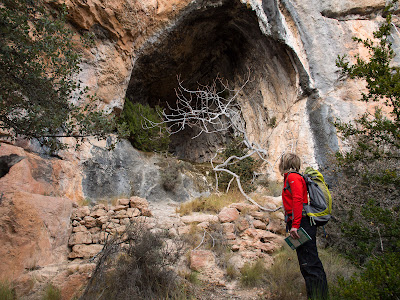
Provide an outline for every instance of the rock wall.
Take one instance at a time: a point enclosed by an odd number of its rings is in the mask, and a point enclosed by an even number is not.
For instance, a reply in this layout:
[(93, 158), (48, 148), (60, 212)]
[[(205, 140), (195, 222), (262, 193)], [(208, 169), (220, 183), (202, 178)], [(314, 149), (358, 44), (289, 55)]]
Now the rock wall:
[[(65, 2), (69, 10), (71, 24), (79, 31), (86, 30), (96, 34), (96, 45), (86, 54), (80, 79), (103, 100), (104, 106), (118, 112), (122, 109), (126, 97), (136, 102), (164, 105), (174, 103), (178, 74), (187, 87), (194, 87), (197, 83), (208, 84), (217, 74), (228, 80), (233, 87), (241, 86), (249, 71), (251, 80), (240, 97), (240, 101), (249, 136), (268, 150), (273, 168), (269, 171), (272, 178), (277, 178), (276, 161), (284, 150), (296, 151), (307, 164), (324, 167), (331, 152), (337, 150), (340, 144), (331, 121), (338, 117), (347, 121), (371, 106), (357, 101), (363, 86), (360, 82), (338, 80), (338, 70), (335, 65), (336, 55), (351, 54), (367, 55), (366, 51), (353, 41), (351, 37), (369, 38), (382, 20), (381, 14), (386, 1), (382, 0), (355, 1), (311, 0), (238, 0), (232, 1), (218, 0), (196, 1), (156, 0), (150, 1), (60, 0), (56, 3)], [(198, 161), (208, 161), (216, 147), (226, 142), (222, 137), (202, 136), (195, 140), (190, 139), (196, 132), (189, 129), (173, 137), (172, 149), (178, 157)], [(393, 44), (396, 52), (400, 45), (400, 35), (393, 31)], [(397, 25), (399, 21), (396, 15), (393, 22)]]
[[(233, 88), (240, 86), (250, 73), (250, 81), (239, 98), (249, 137), (267, 149), (272, 167), (269, 174), (271, 179), (281, 179), (277, 174), (277, 161), (282, 152), (288, 150), (297, 152), (306, 164), (327, 167), (329, 154), (341, 145), (331, 121), (338, 117), (347, 122), (366, 109), (372, 109), (373, 105), (358, 102), (359, 92), (363, 90), (363, 82), (338, 80), (338, 71), (334, 63), (338, 54), (358, 54), (365, 57), (369, 54), (352, 40), (353, 36), (370, 39), (382, 20), (382, 10), (386, 0), (206, 0), (200, 1), (178, 0), (62, 0), (48, 1), (50, 6), (65, 3), (69, 12), (69, 21), (78, 38), (81, 33), (88, 31), (95, 34), (95, 46), (85, 51), (79, 80), (103, 101), (103, 107), (118, 114), (123, 108), (125, 97), (144, 103), (165, 105), (174, 101), (178, 74), (188, 87), (194, 87), (197, 83), (208, 84), (217, 74), (228, 80)], [(38, 148), (21, 140), (13, 146), (1, 142), (0, 149), (0, 240), (3, 245), (0, 249), (0, 274), (19, 274), (24, 270), (65, 260), (68, 252), (69, 220), (74, 204), (87, 198), (95, 200), (128, 197), (135, 195), (154, 201), (169, 199), (184, 201), (208, 190), (207, 182), (200, 175), (194, 179), (190, 172), (182, 172), (176, 190), (167, 192), (162, 186), (160, 161), (135, 151), (127, 142), (120, 143), (113, 152), (104, 151), (106, 142), (85, 144), (80, 152), (60, 152), (59, 157), (41, 157), (30, 151)], [(177, 157), (205, 162), (225, 139), (213, 136), (201, 136), (195, 140), (189, 139), (193, 132), (189, 130), (174, 137), (173, 148)], [(395, 51), (399, 52), (400, 36), (395, 29), (391, 37)], [(395, 15), (393, 22), (398, 28), (400, 19)], [(193, 182), (204, 182), (201, 188)]]

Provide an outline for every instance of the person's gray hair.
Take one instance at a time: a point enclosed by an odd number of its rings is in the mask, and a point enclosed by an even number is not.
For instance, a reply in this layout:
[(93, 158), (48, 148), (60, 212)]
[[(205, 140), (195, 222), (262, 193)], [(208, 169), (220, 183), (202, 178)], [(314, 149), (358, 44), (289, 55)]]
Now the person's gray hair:
[(293, 153), (286, 153), (282, 155), (279, 165), (279, 170), (282, 175), (290, 171), (294, 171), (299, 172), (301, 166), (301, 162), (300, 157)]

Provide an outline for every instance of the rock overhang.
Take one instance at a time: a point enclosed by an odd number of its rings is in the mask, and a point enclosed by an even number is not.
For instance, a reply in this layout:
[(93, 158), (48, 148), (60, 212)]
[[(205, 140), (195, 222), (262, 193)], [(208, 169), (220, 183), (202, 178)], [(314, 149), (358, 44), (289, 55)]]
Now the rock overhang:
[[(209, 85), (217, 76), (228, 81), (231, 88), (236, 88), (242, 85), (249, 75), (249, 81), (238, 99), (247, 108), (243, 110), (243, 116), (246, 122), (253, 123), (248, 126), (252, 128), (258, 127), (265, 132), (273, 130), (269, 125), (272, 119), (280, 119), (288, 108), (300, 98), (304, 96), (304, 91), (309, 91), (309, 82), (300, 78), (298, 59), (293, 51), (283, 40), (266, 35), (260, 27), (260, 20), (253, 8), (238, 1), (208, 1), (214, 5), (191, 5), (176, 22), (145, 45), (136, 57), (126, 95), (128, 100), (152, 106), (158, 105), (162, 107), (176, 103), (176, 90), (179, 79), (187, 89), (196, 89), (198, 84)], [(225, 137), (201, 137), (195, 141), (189, 139), (197, 133), (192, 129), (188, 129), (172, 138), (171, 150), (180, 158), (198, 161), (207, 161), (215, 148), (226, 142)], [(252, 111), (246, 114), (246, 110)]]

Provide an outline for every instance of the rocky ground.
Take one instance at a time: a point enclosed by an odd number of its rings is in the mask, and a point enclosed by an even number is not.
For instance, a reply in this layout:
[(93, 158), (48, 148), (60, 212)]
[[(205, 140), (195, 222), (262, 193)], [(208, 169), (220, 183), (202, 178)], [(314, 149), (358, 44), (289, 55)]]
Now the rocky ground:
[[(198, 275), (198, 281), (195, 285), (196, 297), (200, 299), (259, 299), (263, 292), (262, 288), (242, 288), (238, 277), (229, 280), (227, 274), (227, 267), (231, 266), (238, 274), (245, 263), (251, 263), (261, 258), (267, 267), (272, 264), (271, 254), (281, 247), (283, 238), (281, 222), (283, 217), (281, 213), (268, 213), (259, 211), (256, 206), (245, 203), (234, 203), (222, 209), (218, 214), (198, 213), (182, 216), (175, 212), (180, 204), (172, 201), (153, 203), (148, 203), (144, 198), (135, 197), (129, 199), (119, 199), (115, 206), (97, 205), (93, 207), (84, 206), (74, 208), (71, 218), (72, 231), (68, 242), (70, 250), (67, 261), (42, 267), (34, 265), (18, 278), (17, 290), (22, 299), (41, 299), (44, 289), (50, 282), (61, 290), (64, 299), (70, 299), (81, 292), (95, 265), (96, 259), (96, 254), (100, 252), (107, 235), (122, 232), (130, 221), (135, 220), (144, 221), (153, 232), (167, 230), (171, 239), (182, 238), (188, 243), (180, 264), (176, 266), (179, 274), (184, 275), (195, 271)], [(280, 198), (269, 198), (270, 202), (276, 207), (280, 204)]]

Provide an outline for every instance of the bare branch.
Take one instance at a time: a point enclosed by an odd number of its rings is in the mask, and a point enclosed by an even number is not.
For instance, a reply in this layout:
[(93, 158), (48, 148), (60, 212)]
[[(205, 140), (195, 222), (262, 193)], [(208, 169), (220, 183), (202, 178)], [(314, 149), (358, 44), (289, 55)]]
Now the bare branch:
[(167, 125), (169, 134), (174, 134), (184, 130), (187, 126), (191, 128), (195, 127), (199, 129), (199, 133), (192, 138), (196, 138), (203, 133), (213, 133), (226, 134), (229, 130), (233, 130), (234, 134), (243, 138), (243, 142), (248, 151), (245, 155), (240, 157), (232, 156), (227, 159), (221, 164), (214, 165), (214, 161), (222, 149), (218, 149), (216, 153), (211, 159), (211, 165), (216, 175), (216, 191), (218, 191), (218, 172), (224, 172), (233, 176), (228, 185), (228, 191), (232, 182), (236, 180), (239, 190), (247, 200), (265, 211), (277, 211), (280, 207), (275, 210), (268, 209), (258, 204), (244, 192), (238, 175), (228, 169), (229, 165), (236, 163), (246, 158), (256, 155), (267, 164), (268, 170), (272, 170), (276, 164), (272, 165), (268, 160), (268, 155), (267, 151), (254, 142), (249, 140), (246, 130), (246, 125), (242, 115), (242, 109), (238, 97), (250, 80), (250, 75), (249, 73), (244, 83), (236, 90), (230, 89), (227, 83), (218, 76), (211, 85), (198, 85), (197, 90), (191, 90), (183, 86), (183, 83), (178, 76), (178, 87), (176, 90), (176, 104), (173, 106), (167, 102), (167, 108), (162, 111), (160, 115), (163, 121), (159, 123), (146, 119), (143, 128), (152, 128), (156, 126)]

